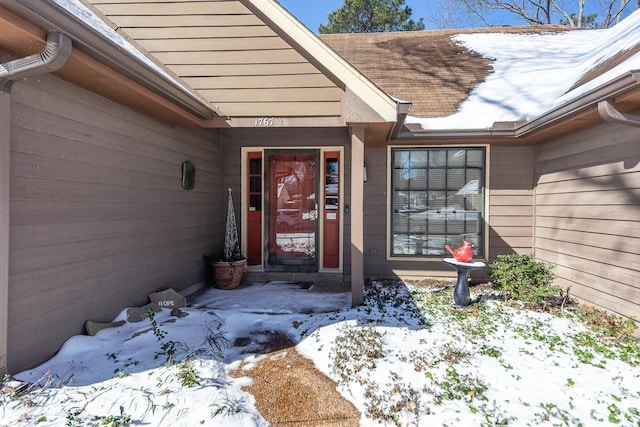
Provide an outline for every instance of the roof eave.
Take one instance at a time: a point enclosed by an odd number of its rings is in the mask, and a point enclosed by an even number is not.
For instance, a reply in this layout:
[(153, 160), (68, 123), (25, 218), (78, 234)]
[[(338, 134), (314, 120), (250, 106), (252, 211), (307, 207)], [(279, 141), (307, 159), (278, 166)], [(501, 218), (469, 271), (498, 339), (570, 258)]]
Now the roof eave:
[(601, 101), (608, 99), (615, 98), (633, 89), (640, 88), (640, 70), (630, 70), (630, 71), (600, 85), (578, 97), (535, 118), (518, 127), (516, 131), (518, 137), (524, 137), (541, 129), (552, 125), (562, 121), (571, 116), (588, 109), (593, 108)]
[(429, 139), (446, 140), (481, 140), (504, 139), (515, 139), (515, 134), (514, 130), (508, 129), (494, 129), (490, 128), (484, 129), (439, 129), (425, 130), (412, 132), (405, 127), (398, 135), (396, 139), (401, 140)]
[(0, 5), (48, 30), (58, 31), (67, 35), (72, 39), (75, 48), (96, 59), (130, 79), (169, 100), (202, 120), (210, 120), (216, 116), (216, 112), (205, 102), (179, 84), (151, 68), (146, 64), (85, 23), (81, 22), (65, 9), (53, 2), (38, 0), (0, 0)]
[(587, 92), (578, 97), (531, 120), (527, 121), (495, 122), (492, 127), (484, 129), (429, 129), (412, 131), (405, 125), (402, 131), (398, 133), (397, 139), (477, 140), (524, 140), (542, 130), (551, 127), (587, 110), (596, 108), (599, 102), (609, 99), (614, 99), (619, 96), (634, 89), (640, 89), (640, 70), (632, 70)]

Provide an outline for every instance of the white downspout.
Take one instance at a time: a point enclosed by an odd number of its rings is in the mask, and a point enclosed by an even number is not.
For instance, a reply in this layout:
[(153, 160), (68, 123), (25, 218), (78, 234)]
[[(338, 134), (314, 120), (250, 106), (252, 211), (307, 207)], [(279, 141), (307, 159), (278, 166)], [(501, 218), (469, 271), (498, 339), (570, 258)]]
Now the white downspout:
[(71, 40), (65, 35), (49, 31), (47, 35), (47, 44), (43, 51), (39, 53), (0, 64), (0, 376), (7, 372), (8, 336), (8, 302), (9, 280), (9, 241), (10, 219), (10, 178), (11, 114), (10, 110), (11, 104), (11, 87), (16, 80), (37, 75), (50, 73), (59, 69), (66, 63), (71, 54)]
[(598, 111), (601, 117), (606, 121), (619, 124), (636, 127), (640, 127), (640, 116), (636, 115), (629, 114), (623, 113), (619, 111), (615, 108), (613, 99), (606, 99), (598, 102)]
[(71, 55), (71, 39), (66, 35), (56, 32), (48, 32), (46, 47), (39, 53), (35, 54), (0, 64), (0, 90), (6, 92), (10, 92), (12, 84), (16, 80), (33, 76), (51, 73), (61, 68), (65, 65)]
[(10, 94), (6, 92), (0, 91), (0, 377), (6, 373), (7, 363), (8, 306), (8, 284), (9, 250), (9, 198), (10, 188), (9, 184), (10, 172), (10, 128), (11, 124), (10, 117)]

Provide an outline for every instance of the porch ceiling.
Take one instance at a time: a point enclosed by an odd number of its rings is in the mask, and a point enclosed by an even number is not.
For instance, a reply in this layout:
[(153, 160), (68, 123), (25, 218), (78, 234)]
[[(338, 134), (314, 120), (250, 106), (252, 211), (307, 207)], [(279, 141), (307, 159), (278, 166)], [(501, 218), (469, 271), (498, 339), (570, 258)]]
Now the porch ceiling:
[(273, 0), (85, 0), (120, 34), (166, 69), (225, 116), (205, 123), (207, 127), (341, 127), (354, 123), (384, 123), (387, 130), (384, 139), (388, 139), (390, 130), (397, 119), (396, 103), (321, 41)]
[(245, 117), (275, 117), (279, 118), (304, 117), (334, 118), (336, 124), (341, 114), (342, 88), (302, 55), (261, 20), (240, 1), (189, 1), (165, 2), (159, 0), (88, 0), (94, 7), (114, 24), (120, 34), (130, 39), (215, 107), (240, 124)]

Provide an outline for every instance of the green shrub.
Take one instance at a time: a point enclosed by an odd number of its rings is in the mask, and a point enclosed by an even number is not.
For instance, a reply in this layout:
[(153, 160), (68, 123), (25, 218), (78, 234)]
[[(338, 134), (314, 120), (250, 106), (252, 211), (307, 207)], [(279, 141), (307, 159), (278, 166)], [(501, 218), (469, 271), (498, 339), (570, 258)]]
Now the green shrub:
[(495, 288), (505, 292), (505, 298), (519, 300), (525, 302), (532, 302), (538, 304), (542, 304), (549, 298), (557, 295), (561, 293), (561, 288), (550, 285), (555, 277), (552, 271), (552, 266), (543, 262), (535, 260), (533, 255), (529, 254), (511, 254), (509, 255), (499, 255), (496, 260), (490, 264), (492, 281)]

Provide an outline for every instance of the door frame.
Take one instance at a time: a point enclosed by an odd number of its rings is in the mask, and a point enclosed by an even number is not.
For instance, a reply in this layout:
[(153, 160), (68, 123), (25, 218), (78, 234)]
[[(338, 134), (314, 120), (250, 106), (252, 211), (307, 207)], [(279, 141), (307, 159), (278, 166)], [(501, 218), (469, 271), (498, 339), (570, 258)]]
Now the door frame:
[[(318, 200), (323, 202), (325, 198), (325, 187), (322, 182), (324, 178), (323, 167), (323, 161), (325, 152), (338, 152), (340, 164), (339, 179), (339, 192), (341, 196), (340, 211), (344, 212), (345, 200), (345, 180), (344, 146), (306, 146), (298, 147), (276, 146), (270, 147), (259, 146), (255, 147), (241, 147), (241, 246), (244, 254), (246, 253), (247, 245), (247, 234), (248, 190), (248, 162), (247, 157), (248, 153), (262, 153), (262, 173), (263, 181), (268, 170), (264, 152), (271, 151), (279, 151), (283, 153), (294, 153), (298, 151), (309, 151), (318, 150), (319, 158), (319, 180), (317, 184), (319, 192)], [(339, 215), (339, 240), (338, 244), (339, 256), (338, 268), (324, 268), (324, 220), (318, 220), (317, 250), (317, 272), (322, 273), (343, 273), (344, 247), (344, 215)], [(263, 193), (261, 210), (262, 214), (262, 261), (261, 265), (247, 266), (246, 271), (269, 272), (274, 270), (266, 268), (265, 261), (266, 241), (268, 234), (268, 224), (265, 210), (268, 206)], [(325, 218), (325, 210), (324, 203), (318, 203), (318, 217), (321, 219)]]

